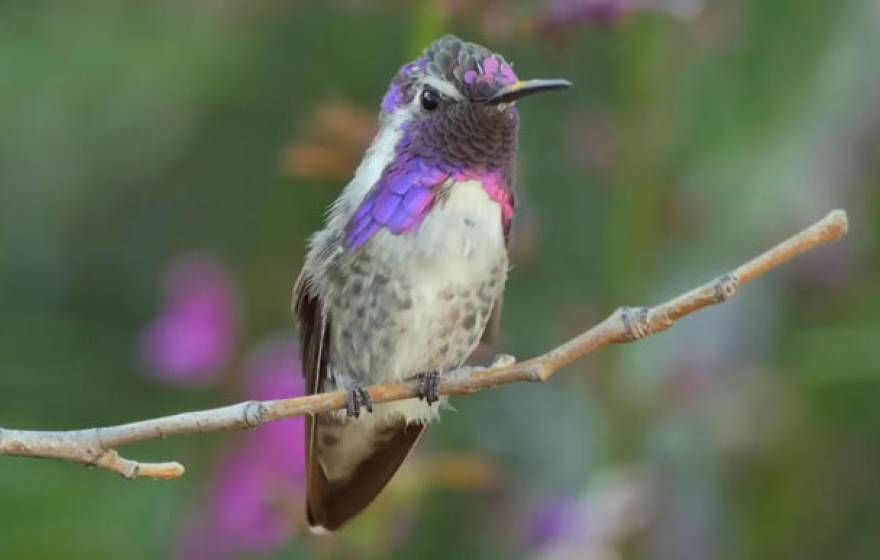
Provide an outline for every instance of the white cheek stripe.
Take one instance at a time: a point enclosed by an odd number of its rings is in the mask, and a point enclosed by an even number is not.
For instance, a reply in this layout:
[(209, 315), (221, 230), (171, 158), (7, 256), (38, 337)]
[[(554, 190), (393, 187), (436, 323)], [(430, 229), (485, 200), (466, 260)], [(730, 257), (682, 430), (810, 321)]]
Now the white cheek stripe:
[(422, 84), (428, 85), (445, 95), (457, 101), (463, 100), (462, 94), (450, 83), (432, 76), (427, 76), (421, 79)]

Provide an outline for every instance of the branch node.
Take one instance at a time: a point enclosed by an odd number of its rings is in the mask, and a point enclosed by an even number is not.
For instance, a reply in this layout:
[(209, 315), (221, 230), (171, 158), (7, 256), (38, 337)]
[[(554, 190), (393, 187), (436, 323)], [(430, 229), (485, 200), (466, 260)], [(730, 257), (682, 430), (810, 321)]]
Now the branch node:
[(247, 428), (253, 429), (258, 427), (265, 423), (268, 412), (267, 407), (262, 403), (258, 401), (249, 401), (246, 405), (244, 411), (244, 421)]
[(648, 319), (649, 309), (646, 307), (621, 307), (620, 311), (625, 330), (627, 342), (631, 342), (636, 341), (649, 335), (651, 331)]
[(555, 370), (543, 363), (539, 363), (529, 369), (529, 380), (532, 382), (538, 382), (543, 383), (547, 382)]
[(718, 303), (726, 302), (737, 294), (739, 287), (739, 281), (735, 274), (725, 274), (716, 281), (715, 288), (715, 302)]
[(108, 449), (95, 456), (88, 466), (100, 468), (115, 472), (125, 478), (130, 480), (136, 478), (138, 474), (139, 466), (137, 462), (129, 461), (121, 457), (115, 449)]
[(490, 365), (489, 369), (501, 368), (510, 366), (516, 363), (516, 359), (513, 355), (501, 353), (496, 355)]

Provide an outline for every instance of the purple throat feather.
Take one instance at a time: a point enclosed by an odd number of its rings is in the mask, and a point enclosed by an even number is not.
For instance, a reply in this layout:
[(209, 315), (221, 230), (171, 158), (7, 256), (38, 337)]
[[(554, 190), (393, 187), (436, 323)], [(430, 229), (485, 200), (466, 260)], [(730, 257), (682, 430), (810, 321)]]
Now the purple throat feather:
[[(434, 154), (423, 156), (408, 153), (414, 131), (408, 130), (396, 146), (394, 160), (385, 170), (376, 185), (365, 198), (355, 213), (347, 229), (345, 244), (351, 250), (361, 247), (379, 231), (384, 228), (396, 235), (417, 231), (434, 204), (439, 189), (450, 178), (456, 182), (475, 180), (481, 183), (491, 199), (500, 205), (505, 236), (508, 236), (514, 213), (514, 200), (509, 173), (500, 169), (470, 167), (443, 161)], [(463, 89), (477, 97), (517, 82), (517, 77), (509, 63), (492, 53), (472, 68), (466, 64), (452, 65), (446, 72), (459, 78)], [(411, 102), (412, 94), (404, 82), (394, 81), (382, 102), (383, 113), (389, 114)], [(399, 75), (405, 80), (425, 71), (431, 59), (426, 56), (403, 67)]]
[(389, 166), (374, 188), (365, 198), (353, 216), (346, 235), (346, 246), (353, 250), (362, 246), (379, 231), (384, 228), (397, 235), (416, 231), (430, 211), (443, 184), (450, 179), (456, 182), (475, 180), (480, 182), (490, 198), (499, 204), (506, 236), (509, 232), (514, 213), (514, 200), (504, 173), (498, 170), (486, 171), (474, 171), (449, 169), (440, 164), (430, 164), (420, 157), (406, 158), (403, 164), (393, 164)]

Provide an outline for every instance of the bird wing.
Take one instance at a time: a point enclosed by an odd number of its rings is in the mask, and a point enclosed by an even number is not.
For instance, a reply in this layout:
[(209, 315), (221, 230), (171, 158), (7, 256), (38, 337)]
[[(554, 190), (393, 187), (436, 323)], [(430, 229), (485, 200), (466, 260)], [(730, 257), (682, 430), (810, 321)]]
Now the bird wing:
[[(306, 377), (306, 390), (309, 395), (322, 392), (327, 373), (330, 336), (329, 319), (319, 295), (312, 288), (312, 281), (307, 268), (303, 268), (293, 289), (293, 313), (298, 326), (301, 343), (301, 355), (303, 372)], [(309, 414), (306, 418), (306, 446), (308, 503), (307, 510), (310, 526), (314, 517), (312, 503), (313, 497), (324, 496), (327, 492), (328, 483), (318, 460), (314, 460), (317, 425), (317, 419)]]
[[(306, 424), (307, 486), (307, 518), (309, 525), (315, 532), (336, 530), (371, 503), (390, 480), (423, 434), (426, 426), (402, 422), (382, 427), (378, 434), (366, 434), (357, 425), (357, 421), (348, 424), (336, 421), (330, 414), (318, 417), (308, 416)], [(312, 394), (323, 392), (327, 377), (330, 343), (330, 318), (318, 294), (312, 288), (308, 273), (304, 268), (294, 288), (293, 309), (300, 331), (303, 370), (307, 378), (307, 393)], [(360, 453), (340, 455), (333, 450), (340, 449), (362, 449)], [(344, 464), (342, 473), (331, 479), (326, 474), (339, 471)], [(372, 446), (365, 448), (360, 444), (365, 440), (371, 440)]]
[(494, 351), (497, 347), (500, 341), (500, 334), (501, 318), (503, 303), (503, 299), (504, 295), (502, 290), (494, 303), (493, 307), (480, 341), (485, 346)]

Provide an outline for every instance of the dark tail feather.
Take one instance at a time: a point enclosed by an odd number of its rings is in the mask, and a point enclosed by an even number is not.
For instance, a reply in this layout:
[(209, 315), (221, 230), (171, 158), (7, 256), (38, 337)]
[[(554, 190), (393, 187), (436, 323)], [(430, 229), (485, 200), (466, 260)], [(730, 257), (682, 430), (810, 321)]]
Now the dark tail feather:
[(426, 426), (417, 424), (402, 424), (390, 438), (377, 444), (376, 450), (362, 461), (351, 476), (341, 481), (328, 481), (316, 453), (317, 449), (314, 443), (320, 435), (320, 428), (316, 419), (309, 417), (309, 436), (307, 518), (310, 529), (314, 532), (335, 531), (370, 504), (390, 480), (424, 432)]

